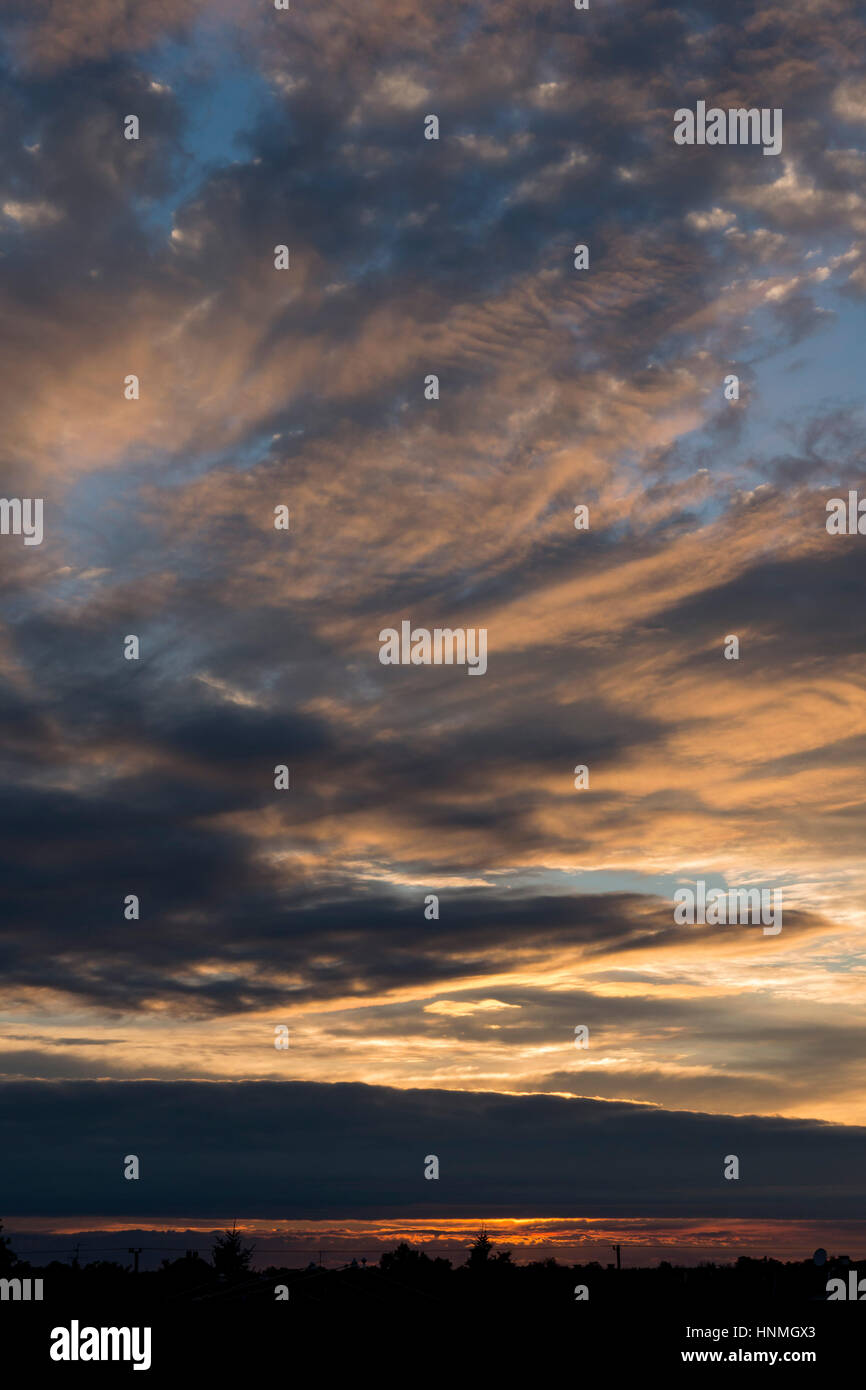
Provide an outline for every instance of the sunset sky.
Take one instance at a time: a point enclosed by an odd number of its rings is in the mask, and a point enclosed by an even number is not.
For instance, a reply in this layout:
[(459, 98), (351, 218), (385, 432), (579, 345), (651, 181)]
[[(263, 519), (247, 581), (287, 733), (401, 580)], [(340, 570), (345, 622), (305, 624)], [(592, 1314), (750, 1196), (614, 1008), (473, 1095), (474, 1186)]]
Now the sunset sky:
[[(866, 17), (854, 0), (672, 5), (634, 0), (483, 0), (294, 0), (286, 13), (261, 0), (0, 0), (3, 78), (0, 88), (0, 494), (44, 500), (44, 543), (0, 534), (0, 834), (3, 1112), (11, 1136), (0, 1155), (0, 1215), (17, 1231), (318, 1220), (327, 1240), (436, 1221), (452, 1236), (479, 1218), (520, 1219), (530, 1243), (579, 1221), (631, 1222), (651, 1248), (749, 1221), (757, 1250), (772, 1219), (787, 1250), (865, 1214), (866, 537), (827, 534), (826, 502), (866, 488)], [(676, 146), (673, 111), (698, 103), (783, 110), (784, 148)], [(673, 893), (698, 881), (782, 891), (784, 928), (673, 924)], [(379, 631), (412, 625), (488, 630), (488, 670), (379, 664)], [(123, 1180), (125, 1154), (140, 1155), (141, 1180)], [(141, 920), (124, 920), (126, 895), (140, 896)], [(740, 1156), (739, 1182), (722, 1177), (727, 1154)], [(275, 765), (290, 767), (290, 790), (274, 790)], [(440, 1181), (423, 1179), (427, 1154), (440, 1157)], [(140, 660), (123, 659), (126, 635), (140, 637)], [(576, 244), (590, 247), (590, 269), (574, 269)]]

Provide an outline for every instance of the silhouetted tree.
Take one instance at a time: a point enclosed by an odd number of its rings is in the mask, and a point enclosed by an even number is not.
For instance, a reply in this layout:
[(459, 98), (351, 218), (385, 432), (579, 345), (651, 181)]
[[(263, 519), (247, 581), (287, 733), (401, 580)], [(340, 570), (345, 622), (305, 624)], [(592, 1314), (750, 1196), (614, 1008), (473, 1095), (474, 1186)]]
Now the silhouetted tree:
[(494, 1268), (500, 1270), (504, 1267), (511, 1268), (511, 1251), (500, 1251), (496, 1255), (492, 1255), (493, 1243), (486, 1233), (486, 1229), (482, 1228), (476, 1235), (471, 1246), (467, 1263), (467, 1267), (470, 1271), (477, 1272)]
[(487, 1235), (486, 1231), (483, 1227), (476, 1235), (470, 1248), (468, 1266), (472, 1269), (477, 1269), (485, 1267), (489, 1259), (493, 1244)]
[(217, 1273), (232, 1278), (239, 1278), (248, 1272), (249, 1265), (255, 1246), (243, 1247), (240, 1234), (236, 1230), (236, 1223), (232, 1228), (216, 1238), (212, 1251), (212, 1262)]
[(189, 1289), (199, 1286), (205, 1286), (214, 1279), (215, 1268), (193, 1251), (187, 1251), (183, 1257), (174, 1260), (162, 1259), (159, 1274), (173, 1287), (180, 1289)]
[(451, 1272), (451, 1262), (441, 1257), (432, 1258), (424, 1252), (406, 1242), (402, 1242), (392, 1251), (383, 1252), (379, 1261), (379, 1266), (383, 1275), (393, 1275), (402, 1283), (424, 1283), (440, 1279)]
[(416, 1269), (429, 1261), (425, 1253), (413, 1247), (407, 1242), (400, 1242), (393, 1251), (384, 1252), (380, 1258), (380, 1267), (384, 1272), (401, 1273)]
[(12, 1250), (9, 1240), (2, 1236), (3, 1223), (0, 1220), (0, 1275), (4, 1276), (12, 1270), (19, 1264), (19, 1260)]

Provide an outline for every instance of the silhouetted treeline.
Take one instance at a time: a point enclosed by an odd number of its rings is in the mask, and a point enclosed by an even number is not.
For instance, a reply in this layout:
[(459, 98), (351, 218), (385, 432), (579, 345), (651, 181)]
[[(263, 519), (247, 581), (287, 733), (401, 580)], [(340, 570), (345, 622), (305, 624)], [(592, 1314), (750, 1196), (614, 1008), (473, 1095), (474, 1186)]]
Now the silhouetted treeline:
[(848, 1280), (849, 1270), (866, 1277), (866, 1263), (833, 1257), (820, 1268), (810, 1260), (795, 1262), (740, 1257), (732, 1264), (705, 1263), (690, 1268), (665, 1262), (653, 1267), (617, 1268), (596, 1263), (565, 1265), (551, 1259), (516, 1264), (509, 1250), (495, 1251), (485, 1232), (480, 1232), (468, 1249), (466, 1262), (456, 1264), (403, 1243), (381, 1255), (378, 1263), (361, 1264), (354, 1260), (340, 1268), (322, 1267), (313, 1261), (303, 1268), (274, 1265), (256, 1271), (250, 1268), (254, 1246), (245, 1246), (235, 1229), (217, 1238), (208, 1261), (192, 1250), (177, 1260), (164, 1259), (159, 1270), (134, 1273), (132, 1266), (105, 1260), (82, 1265), (57, 1261), (36, 1267), (18, 1259), (0, 1235), (0, 1275), (8, 1277), (35, 1275), (43, 1279), (46, 1299), (65, 1307), (72, 1299), (134, 1299), (145, 1306), (179, 1302), (208, 1304), (288, 1302), (292, 1305), (416, 1305), (428, 1301), (456, 1306), (482, 1302), (545, 1306), (628, 1303), (634, 1305), (700, 1303), (754, 1306), (826, 1300), (826, 1283), (832, 1277)]

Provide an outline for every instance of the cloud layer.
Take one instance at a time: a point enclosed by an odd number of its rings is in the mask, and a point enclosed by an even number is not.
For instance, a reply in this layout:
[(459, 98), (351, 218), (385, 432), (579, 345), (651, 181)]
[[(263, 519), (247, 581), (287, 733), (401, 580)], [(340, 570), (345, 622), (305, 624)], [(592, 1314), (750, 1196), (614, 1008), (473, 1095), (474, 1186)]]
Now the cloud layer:
[[(588, 1167), (585, 1198), (621, 1211), (668, 1210), (663, 1156), (686, 1144), (682, 1211), (713, 1208), (697, 1153), (737, 1152), (733, 1139), (702, 1148), (708, 1115), (780, 1115), (854, 1125), (862, 1118), (864, 643), (862, 537), (826, 534), (826, 501), (866, 487), (862, 402), (866, 132), (863, 17), (849, 0), (810, 0), (808, 7), (609, 5), (382, 3), (275, 11), (258, 4), (40, 4), (6, 4), (0, 195), (2, 493), (45, 498), (45, 543), (0, 535), (0, 859), (5, 1075), (99, 1115), (98, 1097), (182, 1095), (134, 1080), (282, 1083), (325, 1116), (334, 1079), (361, 1113), (375, 1096), (426, 1145), (398, 1092), (419, 1086), (457, 1132), (477, 1093), (499, 1092), (508, 1123), (563, 1124), (562, 1166), (549, 1200), (564, 1200), (573, 1115), (606, 1116), (601, 1156), (613, 1163), (627, 1114), (659, 1140), (659, 1165), (605, 1190)], [(784, 109), (784, 151), (675, 146), (673, 110), (697, 101)], [(672, 892), (700, 877), (717, 886), (773, 886), (785, 896), (784, 930), (673, 926)], [(402, 622), (488, 629), (488, 670), (380, 665), (378, 632)], [(768, 1166), (743, 1207), (760, 1216), (827, 1199), (817, 1156), (772, 1193)], [(485, 1186), (478, 1166), (447, 1200), (537, 1201), (540, 1167), (519, 1180), (516, 1162)], [(322, 1187), (322, 1206), (430, 1201), (365, 1169), (357, 1187)], [(77, 1168), (55, 1210), (96, 1199)], [(19, 1211), (49, 1199), (20, 1168)], [(274, 1026), (291, 1028), (289, 1052), (273, 1050)], [(141, 660), (122, 659), (127, 634), (141, 638)], [(291, 767), (291, 790), (274, 790), (276, 765)], [(122, 138), (127, 114), (139, 116), (141, 139)], [(574, 270), (575, 245), (590, 247), (590, 269)], [(729, 633), (740, 637), (740, 661), (722, 657)], [(140, 921), (123, 917), (128, 894), (141, 898)], [(275, 246), (290, 248), (290, 269), (274, 269)], [(126, 375), (139, 377), (140, 400), (124, 399)]]
[[(13, 1118), (0, 1172), (7, 1193), (38, 1192), (38, 1198), (17, 1202), (9, 1216), (63, 1216), (75, 1207), (109, 1217), (206, 1217), (235, 1209), (246, 1217), (298, 1218), (480, 1215), (595, 1216), (665, 1216), (833, 1218), (852, 1215), (863, 1198), (864, 1130), (809, 1122), (657, 1111), (651, 1107), (539, 1096), (516, 1097), (299, 1083), (63, 1083), (3, 1083), (1, 1100)], [(740, 1180), (724, 1180), (724, 1166), (732, 1153), (740, 1159)], [(141, 1162), (138, 1181), (123, 1178), (124, 1164), (131, 1153)], [(423, 1177), (431, 1155), (439, 1159), (439, 1181)]]

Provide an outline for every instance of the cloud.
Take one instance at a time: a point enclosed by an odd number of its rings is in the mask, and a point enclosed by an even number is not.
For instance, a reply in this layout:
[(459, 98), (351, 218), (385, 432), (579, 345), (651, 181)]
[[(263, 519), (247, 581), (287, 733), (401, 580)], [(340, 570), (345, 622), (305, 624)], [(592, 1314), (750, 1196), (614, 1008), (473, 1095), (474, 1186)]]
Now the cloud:
[[(274, 1075), (273, 1019), (310, 1031), (286, 1062), (305, 1079), (572, 1091), (719, 1110), (747, 1103), (849, 1119), (858, 1105), (860, 1035), (820, 1032), (821, 1009), (859, 1018), (864, 746), (858, 539), (826, 535), (825, 500), (866, 482), (850, 305), (862, 288), (863, 181), (852, 64), (864, 41), (862, 21), (833, 4), (722, 16), (627, 4), (589, 14), (508, 0), (469, 17), (447, 0), (309, 7), (286, 18), (262, 5), (100, 4), (76, 11), (48, 2), (7, 8), (11, 54), (1, 102), (6, 218), (0, 218), (4, 490), (46, 498), (45, 545), (4, 551), (0, 675), (2, 958), (16, 1033), (69, 1039), (124, 1035), (117, 1048), (7, 1046), (11, 1074), (223, 1077)], [(711, 91), (722, 105), (747, 104), (785, 108), (785, 155), (774, 162), (747, 150), (677, 149), (669, 136), (673, 109)], [(753, 930), (673, 931), (673, 887), (700, 878), (784, 889), (785, 929), (772, 943)], [(489, 672), (476, 682), (445, 668), (382, 668), (376, 634), (398, 620), (488, 629)], [(656, 1028), (642, 1042), (627, 1012), (645, 992), (690, 1037), (708, 1020), (678, 997), (712, 982), (730, 1037), (746, 999), (772, 1015), (722, 1062)], [(602, 1032), (604, 1054), (575, 1070), (572, 1000)], [(836, 1080), (828, 1085), (788, 1027), (787, 998), (801, 1008)], [(196, 1031), (204, 1021), (226, 1040), (203, 1057)], [(143, 139), (123, 141), (121, 112), (141, 114)], [(122, 661), (122, 639), (141, 635), (142, 661)], [(441, 140), (424, 141), (421, 115), (439, 113)], [(785, 980), (785, 1002), (766, 1004), (769, 973)], [(275, 792), (273, 768), (291, 764), (291, 792)], [(740, 663), (722, 657), (727, 632), (741, 635)], [(141, 896), (141, 922), (122, 918), (128, 893)], [(735, 407), (721, 395), (729, 371), (742, 382)], [(274, 506), (290, 506), (291, 530), (274, 531)], [(575, 271), (573, 247), (591, 246), (590, 270)], [(422, 916), (429, 892), (442, 897), (438, 922)], [(141, 400), (123, 398), (128, 372), (140, 376)], [(590, 530), (574, 530), (575, 505), (590, 507)], [(291, 270), (273, 268), (279, 244), (291, 246)], [(591, 787), (575, 789), (573, 767), (586, 764)], [(439, 400), (423, 397), (429, 373), (440, 377)]]
[(484, 999), (476, 1002), (466, 1001), (440, 1000), (424, 1006), (426, 1012), (445, 1015), (451, 1017), (465, 1017), (480, 1012), (486, 1013), (519, 1008), (520, 1005), (507, 1003), (494, 999)]
[[(457, 1095), (439, 1091), (396, 1091), (355, 1085), (142, 1083), (12, 1082), (1, 1088), (12, 1121), (0, 1164), (7, 1218), (87, 1213), (108, 1218), (127, 1214), (202, 1217), (230, 1210), (251, 1218), (457, 1215), (644, 1216), (849, 1217), (862, 1208), (865, 1131), (858, 1128), (756, 1117), (677, 1113), (636, 1105), (492, 1094)], [(135, 1187), (123, 1178), (123, 1159), (128, 1152), (138, 1155), (142, 1175)], [(729, 1153), (740, 1158), (740, 1182), (725, 1181), (723, 1171)], [(425, 1154), (440, 1158), (439, 1182), (424, 1180)]]
[(49, 203), (43, 202), (25, 203), (8, 200), (2, 204), (3, 215), (26, 228), (49, 224), (59, 221), (63, 214)]
[(854, 79), (842, 81), (833, 94), (833, 109), (842, 119), (848, 122), (866, 122), (866, 81)]
[(686, 218), (686, 223), (699, 231), (724, 229), (737, 220), (735, 214), (721, 208), (714, 208), (706, 212), (690, 212)]

